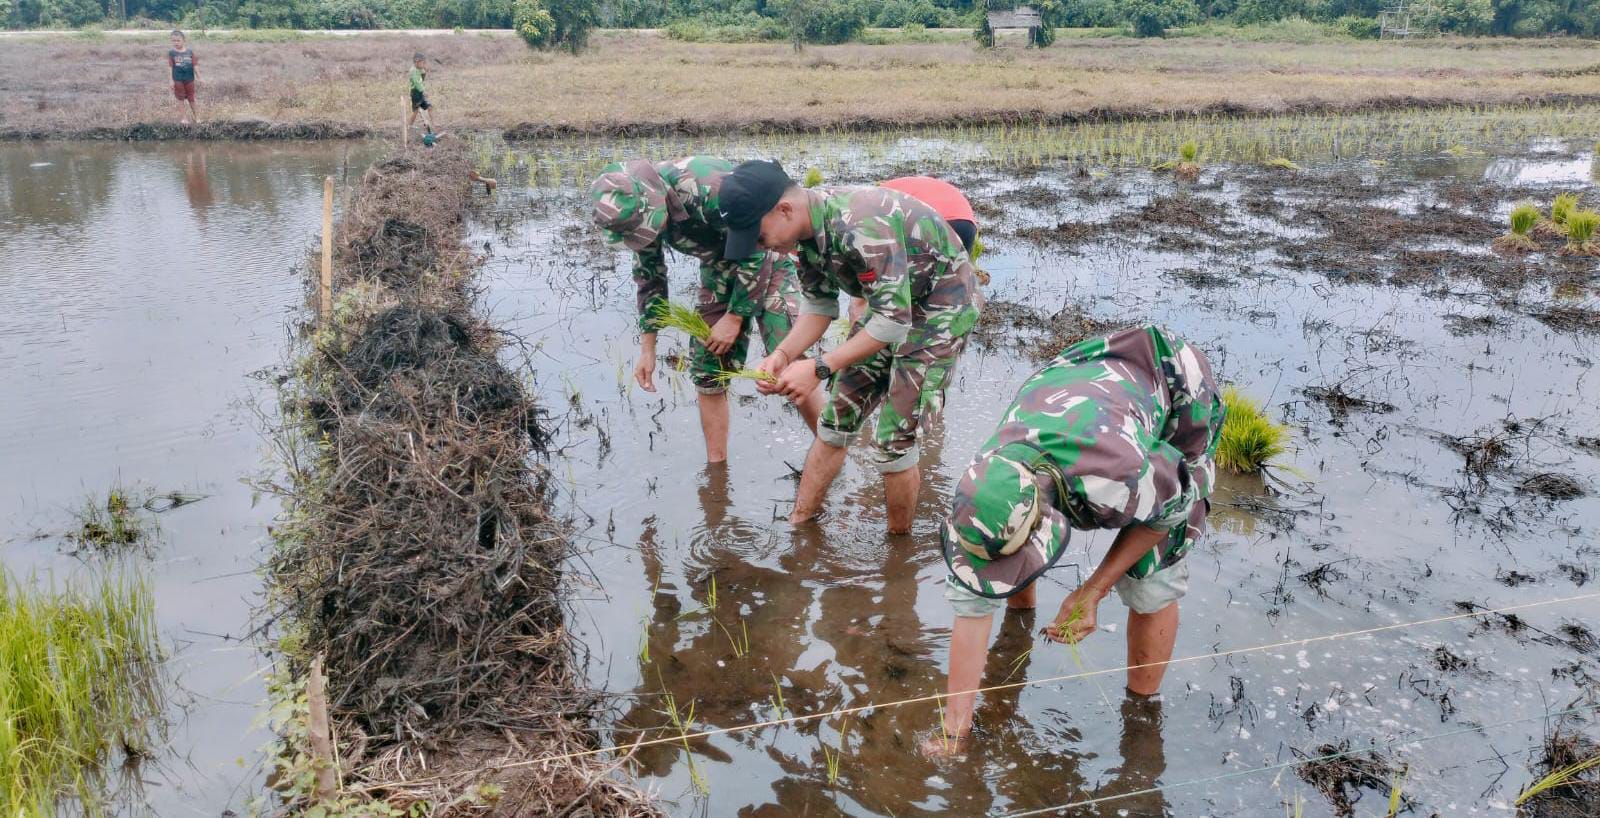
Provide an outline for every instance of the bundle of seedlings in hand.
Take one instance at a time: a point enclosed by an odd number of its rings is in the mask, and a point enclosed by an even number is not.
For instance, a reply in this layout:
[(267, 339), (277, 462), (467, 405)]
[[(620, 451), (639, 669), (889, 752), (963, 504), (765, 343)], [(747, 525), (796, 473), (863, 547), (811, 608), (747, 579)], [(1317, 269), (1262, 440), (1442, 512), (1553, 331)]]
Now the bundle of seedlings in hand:
[(711, 327), (695, 309), (672, 301), (663, 301), (655, 310), (655, 317), (662, 328), (679, 330), (704, 343), (711, 336)]
[(1600, 225), (1600, 215), (1593, 211), (1575, 210), (1566, 216), (1567, 244), (1558, 252), (1562, 255), (1573, 256), (1600, 256), (1600, 245), (1596, 245), (1593, 240), (1597, 225)]
[(1287, 427), (1268, 418), (1258, 403), (1242, 394), (1236, 387), (1227, 386), (1223, 393), (1226, 415), (1216, 453), (1216, 462), (1220, 467), (1238, 474), (1259, 473), (1275, 458), (1283, 453), (1288, 435)]
[(715, 377), (721, 384), (726, 385), (737, 379), (742, 379), (773, 383), (777, 381), (776, 377), (769, 373), (759, 370), (744, 368), (721, 370)]
[(1539, 214), (1537, 208), (1530, 202), (1524, 202), (1517, 205), (1510, 213), (1510, 232), (1495, 239), (1492, 245), (1496, 250), (1509, 253), (1527, 252), (1538, 249), (1537, 243), (1530, 234), (1538, 222)]
[(1547, 238), (1560, 238), (1566, 236), (1566, 222), (1570, 213), (1577, 209), (1579, 198), (1577, 194), (1571, 193), (1561, 193), (1554, 198), (1550, 207), (1550, 217), (1540, 222), (1535, 229), (1535, 234)]
[(1189, 182), (1197, 180), (1200, 173), (1200, 166), (1198, 162), (1199, 145), (1193, 141), (1187, 141), (1179, 147), (1180, 160), (1174, 170), (1174, 177), (1180, 181)]

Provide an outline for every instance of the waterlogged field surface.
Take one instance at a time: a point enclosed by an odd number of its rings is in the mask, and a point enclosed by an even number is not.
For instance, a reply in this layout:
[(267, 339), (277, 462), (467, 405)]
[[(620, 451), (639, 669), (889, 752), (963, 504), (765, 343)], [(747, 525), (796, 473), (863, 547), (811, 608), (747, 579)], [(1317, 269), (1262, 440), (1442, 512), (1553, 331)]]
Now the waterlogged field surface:
[[(1489, 255), (1512, 202), (1594, 185), (1589, 143), (1526, 139), (1519, 146), (1305, 157), (1299, 172), (1242, 163), (1208, 166), (1197, 184), (1179, 187), (1168, 174), (1041, 161), (997, 171), (971, 160), (983, 145), (889, 139), (888, 151), (840, 140), (754, 145), (734, 139), (729, 152), (778, 154), (791, 168), (828, 167), (830, 181), (859, 182), (918, 168), (942, 168), (972, 195), (984, 223), (990, 306), (924, 446), (925, 484), (913, 534), (885, 537), (880, 484), (861, 450), (852, 454), (818, 526), (793, 531), (784, 520), (809, 436), (794, 413), (738, 384), (729, 465), (704, 465), (693, 390), (683, 375), (666, 373), (653, 396), (632, 384), (634, 301), (625, 258), (600, 244), (563, 156), (591, 166), (620, 151), (616, 145), (524, 146), (480, 157), (503, 177), (499, 196), (474, 228), (494, 323), (519, 336), (561, 443), (549, 463), (580, 538), (572, 626), (589, 648), (592, 683), (620, 696), (607, 735), (616, 744), (910, 698), (942, 690), (951, 613), (942, 597), (936, 526), (954, 482), (1021, 382), (1084, 320), (1163, 323), (1208, 352), (1218, 372), (1292, 426), (1292, 448), (1268, 481), (1229, 479), (1215, 499), (1214, 534), (1189, 557), (1194, 574), (1175, 655), (1185, 657), (1595, 592), (1600, 516), (1600, 417), (1594, 368), (1600, 301), (1594, 260)], [(940, 718), (932, 703), (891, 707), (638, 749), (635, 770), (683, 815), (1003, 815), (1128, 793), (1072, 814), (1275, 815), (1303, 798), (1305, 816), (1339, 814), (1335, 802), (1290, 770), (1202, 781), (1323, 753), (1383, 745), (1382, 753), (1318, 771), (1361, 815), (1385, 813), (1392, 778), (1419, 815), (1508, 814), (1546, 729), (1543, 714), (1583, 704), (1596, 676), (1595, 599), (1185, 663), (1170, 668), (1159, 708), (1124, 703), (1121, 674), (1029, 685), (981, 700), (978, 744), (955, 761), (926, 760), (916, 749)], [(1082, 644), (1082, 663), (1036, 634), (1110, 537), (1079, 534), (1070, 555), (1044, 580), (1038, 615), (1010, 615), (999, 624), (985, 684), (1046, 679), (1123, 665), (1123, 610), (1113, 595), (1099, 611), (1111, 628)], [(672, 295), (691, 301), (694, 267), (674, 264)], [(663, 156), (681, 145), (635, 145)], [(664, 358), (686, 346), (664, 335)]]
[(262, 472), (264, 446), (254, 405), (275, 406), (269, 390), (251, 374), (281, 363), (285, 321), (299, 302), (302, 286), (291, 269), (320, 228), (323, 176), (356, 178), (373, 154), (364, 144), (131, 146), (56, 143), (0, 146), (0, 288), (6, 303), (0, 336), (0, 564), (24, 581), (61, 583), (107, 562), (68, 539), (82, 505), (119, 484), (135, 501), (165, 510), (173, 492), (197, 501), (161, 513), (137, 510), (156, 533), (111, 571), (129, 570), (149, 576), (165, 651), (170, 745), (123, 782), (143, 780), (146, 805), (126, 809), (165, 816), (216, 815), (259, 791), (257, 751), (270, 737), (252, 725), (265, 702), (259, 653), (247, 637), (262, 585), (256, 573), (276, 505), (258, 502), (242, 480)]
[[(935, 528), (954, 480), (1021, 382), (1085, 322), (1160, 321), (1206, 350), (1219, 372), (1293, 426), (1293, 447), (1271, 481), (1230, 480), (1215, 499), (1214, 535), (1189, 557), (1195, 573), (1176, 654), (1183, 657), (1595, 592), (1600, 514), (1600, 417), (1592, 371), (1600, 304), (1594, 261), (1488, 255), (1513, 201), (1593, 186), (1592, 109), (1340, 121), (1298, 128), (1275, 122), (1006, 136), (997, 132), (707, 141), (727, 156), (773, 155), (851, 183), (918, 169), (940, 169), (971, 192), (985, 225), (991, 304), (924, 447), (926, 483), (912, 536), (884, 537), (879, 480), (858, 452), (843, 472), (820, 526), (792, 532), (783, 521), (809, 436), (794, 414), (738, 384), (730, 466), (705, 467), (692, 389), (682, 375), (660, 372), (656, 396), (632, 386), (634, 295), (624, 259), (598, 242), (579, 182), (613, 155), (683, 153), (682, 140), (483, 146), (480, 160), (503, 184), (474, 217), (472, 242), (484, 252), (484, 304), (510, 333), (558, 430), (549, 466), (579, 541), (571, 624), (589, 648), (591, 682), (617, 695), (605, 738), (619, 743), (921, 696), (942, 689), (949, 622)], [(354, 180), (377, 148), (355, 145), (142, 147), (54, 144), (0, 148), (0, 245), (8, 310), (0, 322), (0, 558), (12, 572), (65, 578), (101, 560), (71, 553), (75, 509), (117, 482), (140, 496), (205, 495), (202, 501), (148, 516), (160, 531), (127, 568), (149, 574), (168, 650), (169, 750), (140, 770), (146, 803), (126, 812), (215, 815), (258, 793), (262, 660), (247, 635), (273, 506), (240, 481), (267, 467), (254, 403), (273, 405), (261, 372), (282, 363), (283, 326), (301, 298), (293, 267), (318, 229), (321, 177)], [(920, 703), (639, 749), (635, 771), (682, 815), (999, 815), (1162, 787), (1079, 811), (1130, 815), (1277, 814), (1300, 797), (1309, 816), (1336, 814), (1332, 801), (1289, 770), (1189, 784), (1340, 748), (1378, 745), (1420, 814), (1503, 814), (1524, 784), (1546, 712), (1567, 709), (1597, 677), (1593, 600), (1174, 665), (1159, 709), (1124, 705), (1120, 673), (1015, 688), (979, 703), (980, 742), (956, 762), (923, 759), (916, 746), (939, 722), (936, 707)], [(1099, 613), (1118, 629), (1089, 638), (1079, 661), (1035, 634), (1110, 538), (1080, 534), (1071, 555), (1045, 580), (1039, 613), (999, 623), (986, 684), (1043, 680), (1122, 665), (1122, 609), (1113, 597)], [(1390, 771), (1374, 765), (1324, 770), (1326, 780), (1351, 781), (1358, 814), (1383, 813)], [(1172, 153), (1176, 138), (1201, 140), (1209, 165), (1187, 188), (1143, 167)], [(693, 267), (675, 263), (673, 294), (689, 301)], [(1305, 166), (1295, 173), (1256, 164), (1281, 154)]]

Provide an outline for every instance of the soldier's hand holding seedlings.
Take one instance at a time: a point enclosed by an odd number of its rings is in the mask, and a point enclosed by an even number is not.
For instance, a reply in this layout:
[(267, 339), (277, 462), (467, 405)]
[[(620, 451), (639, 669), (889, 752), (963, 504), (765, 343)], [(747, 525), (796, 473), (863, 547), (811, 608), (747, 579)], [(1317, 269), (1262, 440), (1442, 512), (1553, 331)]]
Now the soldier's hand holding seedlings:
[(1098, 629), (1097, 616), (1098, 606), (1106, 594), (1084, 584), (1067, 596), (1063, 601), (1056, 618), (1044, 631), (1046, 638), (1058, 643), (1075, 644)]
[(729, 311), (719, 319), (711, 328), (710, 333), (704, 341), (705, 348), (713, 354), (720, 357), (726, 355), (737, 340), (743, 327), (743, 318)]

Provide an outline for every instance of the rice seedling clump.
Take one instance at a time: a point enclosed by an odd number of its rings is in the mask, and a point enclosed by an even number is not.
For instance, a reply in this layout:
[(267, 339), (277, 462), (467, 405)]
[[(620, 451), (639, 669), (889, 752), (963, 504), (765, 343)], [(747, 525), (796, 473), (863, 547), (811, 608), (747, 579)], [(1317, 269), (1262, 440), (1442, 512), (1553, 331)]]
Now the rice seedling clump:
[(1531, 251), (1537, 249), (1538, 245), (1531, 234), (1539, 219), (1538, 209), (1530, 202), (1519, 203), (1512, 211), (1509, 218), (1510, 232), (1495, 239), (1493, 245), (1496, 250), (1510, 253)]
[(1536, 226), (1535, 231), (1538, 235), (1548, 238), (1558, 238), (1566, 236), (1566, 224), (1569, 214), (1577, 209), (1579, 201), (1578, 195), (1570, 192), (1557, 195), (1552, 201), (1549, 218), (1542, 221)]
[(1566, 216), (1567, 244), (1559, 251), (1562, 255), (1575, 256), (1600, 256), (1600, 247), (1595, 244), (1593, 240), (1596, 229), (1600, 224), (1600, 215), (1593, 211), (1577, 210)]
[(804, 174), (802, 183), (805, 188), (815, 188), (822, 184), (824, 179), (822, 172), (818, 169), (813, 167), (808, 169)]
[(679, 330), (702, 342), (710, 338), (711, 328), (696, 309), (673, 301), (664, 301), (654, 310), (658, 323), (662, 328)]
[(1240, 474), (1259, 473), (1275, 458), (1284, 453), (1289, 428), (1270, 419), (1256, 401), (1242, 394), (1236, 387), (1227, 386), (1223, 394), (1226, 414), (1216, 455), (1216, 464), (1229, 471)]
[(52, 816), (63, 799), (75, 799), (88, 814), (98, 814), (105, 798), (99, 769), (116, 746), (133, 758), (147, 752), (161, 705), (152, 680), (157, 656), (154, 639), (153, 606), (149, 588), (141, 581), (106, 577), (58, 591), (41, 589), (36, 582), (20, 583), (8, 573), (0, 572), (0, 813), (9, 816)]
[(1198, 179), (1200, 171), (1200, 166), (1198, 162), (1199, 145), (1191, 140), (1183, 143), (1179, 149), (1180, 160), (1174, 170), (1174, 177), (1181, 181), (1191, 182)]

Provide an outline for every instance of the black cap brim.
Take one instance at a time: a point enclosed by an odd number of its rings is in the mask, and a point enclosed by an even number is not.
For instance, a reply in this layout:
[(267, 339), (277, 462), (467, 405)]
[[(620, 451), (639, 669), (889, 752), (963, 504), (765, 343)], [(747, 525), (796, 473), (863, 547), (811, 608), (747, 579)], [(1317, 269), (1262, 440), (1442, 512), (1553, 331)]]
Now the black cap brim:
[(725, 260), (737, 261), (745, 259), (756, 253), (760, 229), (759, 225), (744, 229), (728, 229), (724, 255)]

